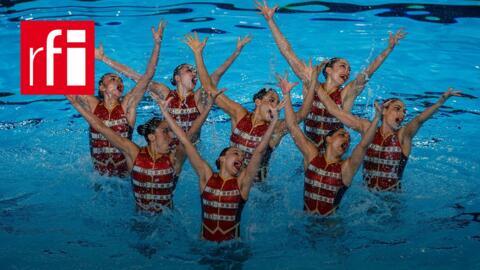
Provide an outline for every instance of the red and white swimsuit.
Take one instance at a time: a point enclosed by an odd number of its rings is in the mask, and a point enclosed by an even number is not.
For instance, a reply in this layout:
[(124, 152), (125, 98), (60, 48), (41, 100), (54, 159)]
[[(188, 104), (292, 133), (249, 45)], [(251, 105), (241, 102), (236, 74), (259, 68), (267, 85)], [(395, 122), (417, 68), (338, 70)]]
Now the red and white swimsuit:
[[(305, 120), (305, 132), (306, 136), (312, 140), (317, 146), (323, 143), (324, 136), (332, 130), (337, 129), (343, 127), (343, 125), (337, 118), (330, 114), (323, 104), (320, 100), (316, 93), (315, 93), (311, 112), (309, 112)], [(330, 94), (330, 98), (335, 102), (340, 109), (342, 104), (341, 89), (339, 89)]]
[(183, 101), (180, 98), (180, 97), (176, 91), (170, 91), (166, 98), (166, 99), (172, 98), (172, 99), (167, 110), (170, 114), (176, 121), (179, 126), (186, 132), (189, 130), (195, 120), (200, 114), (196, 104), (195, 98), (195, 94), (193, 92), (188, 94)]
[(204, 190), (201, 195), (202, 213), (202, 238), (211, 241), (220, 242), (238, 238), (240, 234), (240, 221), (243, 208), (246, 201), (242, 198), (238, 184), (237, 179), (235, 178), (224, 180), (216, 173), (214, 173), (207, 182)]
[(323, 215), (328, 215), (334, 212), (338, 206), (347, 188), (342, 181), (341, 162), (328, 164), (323, 156), (319, 155), (312, 160), (305, 171), (304, 186), (304, 210), (308, 212)]
[(131, 174), (133, 190), (136, 204), (140, 209), (152, 212), (161, 212), (163, 207), (172, 207), (173, 205), (172, 200), (177, 178), (175, 174), (175, 170), (168, 154), (161, 155), (160, 157), (155, 160), (151, 157), (146, 147), (141, 148), (135, 160)]
[[(245, 155), (244, 160), (244, 166), (248, 165), (253, 153), (256, 148), (260, 143), (270, 124), (266, 123), (254, 127), (252, 121), (252, 113), (247, 113), (237, 124), (231, 135), (230, 140), (230, 145), (234, 147), (238, 148), (243, 151)], [(262, 163), (255, 181), (262, 181), (266, 176), (266, 174), (268, 163), (272, 150), (269, 146), (262, 160)]]
[(402, 177), (403, 171), (407, 162), (408, 158), (404, 155), (396, 132), (384, 138), (379, 127), (376, 132), (373, 142), (369, 146), (364, 159), (364, 164), (363, 177), (366, 184), (371, 188), (384, 191), (397, 189), (400, 188), (400, 181)]
[[(120, 150), (116, 148), (100, 133), (91, 127), (90, 128), (90, 144), (91, 156), (94, 164), (94, 168), (101, 174), (107, 174), (111, 176), (127, 177), (128, 173), (128, 169), (125, 157), (120, 151)], [(121, 104), (119, 104), (110, 111), (105, 106), (103, 102), (99, 102), (94, 111), (94, 115), (101, 119), (105, 125), (124, 138), (131, 139), (132, 134), (132, 130), (128, 123), (126, 116)]]

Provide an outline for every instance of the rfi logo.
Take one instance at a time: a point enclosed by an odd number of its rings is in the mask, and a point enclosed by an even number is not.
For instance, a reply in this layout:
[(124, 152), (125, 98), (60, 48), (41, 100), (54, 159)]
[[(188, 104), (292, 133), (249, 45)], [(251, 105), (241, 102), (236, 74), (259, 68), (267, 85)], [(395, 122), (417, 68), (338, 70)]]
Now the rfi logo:
[(20, 26), (21, 38), (20, 42), (21, 46), (21, 94), (88, 95), (94, 95), (94, 56), (95, 52), (94, 37), (94, 21), (21, 21)]

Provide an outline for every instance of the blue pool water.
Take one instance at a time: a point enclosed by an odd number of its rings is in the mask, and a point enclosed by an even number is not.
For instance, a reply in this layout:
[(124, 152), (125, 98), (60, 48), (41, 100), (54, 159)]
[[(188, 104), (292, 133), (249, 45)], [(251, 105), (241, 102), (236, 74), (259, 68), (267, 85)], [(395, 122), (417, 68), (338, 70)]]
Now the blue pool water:
[[(197, 178), (189, 163), (185, 165), (174, 197), (175, 209), (158, 217), (136, 213), (129, 181), (102, 177), (94, 172), (89, 155), (87, 124), (62, 96), (23, 96), (19, 94), (19, 20), (34, 19), (92, 19), (96, 21), (96, 42), (104, 44), (107, 55), (143, 72), (148, 59), (152, 44), (150, 28), (162, 18), (168, 21), (155, 80), (167, 83), (173, 69), (179, 63), (194, 61), (190, 50), (181, 41), (183, 35), (195, 29), (209, 39), (205, 54), (207, 66), (211, 72), (234, 50), (237, 36), (252, 35), (253, 39), (221, 81), (220, 86), (228, 88), (228, 96), (249, 108), (253, 107), (250, 96), (261, 87), (274, 85), (274, 73), (290, 70), (275, 45), (263, 18), (257, 14), (251, 1), (232, 1), (228, 3), (153, 1), (0, 1), (0, 172), (0, 269), (107, 269), (169, 269), (173, 268), (218, 269), (326, 269), (334, 268), (403, 269), (480, 269), (480, 165), (478, 136), (480, 68), (479, 44), (480, 6), (478, 1), (411, 1), (407, 3), (387, 1), (309, 2), (277, 1), (282, 8), (276, 17), (277, 22), (299, 56), (305, 59), (341, 56), (349, 59), (354, 75), (386, 47), (389, 32), (404, 27), (408, 33), (374, 76), (356, 103), (354, 113), (371, 117), (373, 101), (378, 98), (399, 97), (406, 102), (409, 120), (426, 107), (436, 101), (436, 97), (450, 86), (463, 90), (467, 97), (450, 99), (418, 133), (403, 179), (402, 193), (380, 194), (370, 192), (363, 186), (360, 172), (344, 197), (338, 213), (328, 218), (316, 218), (303, 214), (301, 154), (287, 135), (272, 156), (268, 182), (254, 186), (242, 217), (242, 241), (220, 246), (199, 241), (200, 205)], [(204, 126), (199, 150), (211, 165), (228, 141), (231, 123), (223, 112), (215, 109)], [(137, 125), (160, 111), (150, 98), (146, 98), (139, 106)], [(96, 77), (111, 70), (96, 62)], [(301, 88), (297, 86), (294, 102), (301, 103)], [(133, 140), (142, 146), (145, 142), (136, 132)], [(125, 79), (128, 90), (134, 85)], [(356, 144), (359, 135), (352, 133)]]

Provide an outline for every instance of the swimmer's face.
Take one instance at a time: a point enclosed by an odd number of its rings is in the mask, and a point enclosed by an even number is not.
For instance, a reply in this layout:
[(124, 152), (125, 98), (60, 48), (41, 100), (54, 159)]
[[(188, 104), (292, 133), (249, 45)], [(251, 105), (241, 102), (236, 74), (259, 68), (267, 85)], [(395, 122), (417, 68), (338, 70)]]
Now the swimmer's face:
[(349, 132), (342, 128), (338, 130), (335, 133), (330, 136), (326, 138), (327, 146), (327, 147), (331, 147), (333, 151), (336, 155), (341, 156), (348, 150), (350, 143), (350, 137)]
[(349, 64), (347, 60), (343, 59), (340, 59), (334, 63), (332, 67), (327, 67), (326, 70), (327, 73), (329, 78), (334, 82), (339, 85), (343, 85), (344, 84), (348, 81), (350, 74), (351, 69)]
[(241, 171), (243, 167), (244, 157), (244, 152), (239, 149), (235, 147), (230, 147), (227, 151), (224, 156), (220, 157), (221, 170), (222, 169), (226, 170), (227, 173), (233, 176), (238, 176)]
[(393, 129), (395, 130), (399, 129), (405, 117), (406, 113), (405, 105), (402, 101), (398, 100), (394, 100), (387, 105), (383, 113), (383, 123), (389, 126)]
[(260, 115), (263, 121), (270, 122), (272, 119), (271, 107), (275, 108), (278, 106), (279, 102), (279, 98), (278, 94), (274, 91), (270, 91), (261, 98), (263, 99), (257, 99), (256, 98), (255, 103), (260, 112)]
[(103, 78), (99, 86), (100, 91), (102, 91), (104, 96), (108, 96), (110, 98), (118, 99), (122, 96), (124, 88), (123, 81), (118, 75), (114, 74), (108, 74), (103, 77)]
[(184, 65), (179, 71), (177, 75), (175, 77), (176, 83), (177, 81), (177, 87), (180, 83), (187, 91), (193, 91), (196, 85), (198, 79), (197, 76), (197, 72), (195, 68), (193, 66), (189, 65)]
[(149, 138), (151, 143), (155, 143), (158, 148), (168, 150), (170, 144), (172, 140), (172, 133), (166, 121), (162, 121), (157, 128), (156, 128), (154, 133), (149, 135)]

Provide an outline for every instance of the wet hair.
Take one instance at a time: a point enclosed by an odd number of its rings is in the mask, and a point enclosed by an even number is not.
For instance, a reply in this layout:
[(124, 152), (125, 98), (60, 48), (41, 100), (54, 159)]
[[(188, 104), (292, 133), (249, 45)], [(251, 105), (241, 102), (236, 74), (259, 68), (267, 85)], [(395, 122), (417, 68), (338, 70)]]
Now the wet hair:
[(172, 77), (170, 81), (173, 86), (176, 86), (176, 83), (175, 76), (178, 75), (181, 69), (186, 66), (190, 68), (191, 69), (196, 70), (196, 68), (195, 67), (191, 65), (186, 63), (183, 63), (179, 65), (174, 69)]
[[(117, 74), (113, 73), (106, 73), (102, 75), (98, 82), (98, 87), (101, 88), (99, 87), (103, 84), (103, 80), (108, 76), (112, 76), (111, 75), (119, 77)], [(98, 95), (100, 99), (104, 99), (104, 95), (102, 91), (99, 90)]]
[(328, 60), (328, 61), (323, 68), (322, 71), (323, 76), (326, 78), (328, 77), (328, 75), (326, 71), (327, 66), (328, 67), (333, 68), (334, 64), (344, 58), (334, 57)]
[(253, 95), (253, 101), (254, 103), (257, 99), (262, 100), (264, 96), (268, 94), (269, 92), (273, 92), (277, 94), (278, 96), (278, 94), (274, 89), (270, 88), (263, 88), (258, 91), (258, 92)]
[[(383, 105), (389, 102), (402, 101), (398, 98), (389, 98), (385, 99), (382, 103), (382, 106), (385, 106)], [(386, 108), (389, 106), (385, 107)]]
[(341, 129), (343, 129), (343, 127), (338, 127), (334, 129), (329, 131), (325, 136), (326, 139), (326, 137), (330, 137), (332, 136), (338, 131)]
[(344, 127), (337, 127), (337, 128), (330, 130), (325, 136), (323, 142), (321, 146), (321, 148), (322, 146), (325, 150), (327, 146), (326, 143), (326, 138), (329, 137), (333, 136), (335, 133), (341, 129), (344, 129)]
[(154, 117), (150, 119), (146, 122), (146, 123), (137, 127), (137, 132), (144, 137), (147, 142), (149, 142), (148, 136), (149, 134), (153, 134), (158, 127), (163, 121), (163, 119), (159, 117)]
[(225, 156), (227, 151), (231, 148), (233, 147), (231, 146), (224, 148), (221, 152), (219, 156), (215, 162), (215, 164), (218, 170), (220, 170), (220, 158), (223, 156)]

